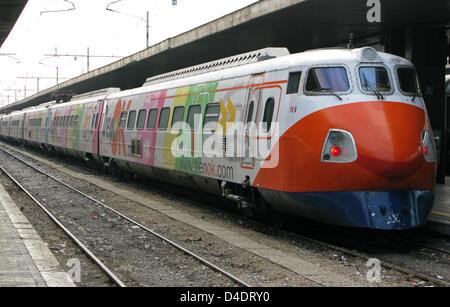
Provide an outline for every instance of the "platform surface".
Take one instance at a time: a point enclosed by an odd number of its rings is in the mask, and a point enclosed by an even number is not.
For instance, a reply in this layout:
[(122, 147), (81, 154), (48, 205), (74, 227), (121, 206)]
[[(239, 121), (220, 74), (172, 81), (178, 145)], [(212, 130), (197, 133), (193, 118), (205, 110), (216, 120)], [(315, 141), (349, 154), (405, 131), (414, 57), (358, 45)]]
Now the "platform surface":
[(76, 285), (67, 279), (67, 274), (51, 252), (13, 201), (0, 183), (0, 287), (72, 287)]
[(450, 235), (450, 177), (446, 177), (446, 184), (437, 184), (435, 190), (436, 197), (434, 205), (431, 213), (428, 220), (426, 227), (432, 230), (440, 232), (445, 234)]

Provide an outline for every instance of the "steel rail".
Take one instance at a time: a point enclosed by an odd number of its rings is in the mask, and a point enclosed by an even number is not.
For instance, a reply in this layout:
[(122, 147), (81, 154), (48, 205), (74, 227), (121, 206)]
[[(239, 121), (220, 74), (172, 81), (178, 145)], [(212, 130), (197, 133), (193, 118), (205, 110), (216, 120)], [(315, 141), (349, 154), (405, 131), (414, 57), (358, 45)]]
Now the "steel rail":
[(83, 196), (100, 205), (123, 218), (124, 219), (132, 223), (162, 240), (168, 243), (179, 250), (192, 257), (213, 270), (220, 273), (225, 276), (237, 283), (245, 287), (252, 287), (250, 285), (233, 275), (220, 268), (202, 257), (192, 252), (151, 229), (148, 228), (114, 209), (110, 207), (98, 200), (73, 187), (66, 183), (47, 173), (14, 155), (3, 148), (0, 147), (1, 150), (11, 156), (28, 166), (57, 182), (76, 192)]
[(87, 256), (91, 258), (116, 284), (121, 287), (126, 287), (126, 285), (99, 259), (73, 234), (48, 210), (24, 187), (8, 172), (0, 165), (0, 170), (9, 178), (25, 193), (54, 221), (69, 237), (71, 237), (74, 242), (85, 252)]
[[(380, 259), (380, 265), (418, 278), (434, 283), (438, 285), (446, 287), (450, 287), (450, 283), (445, 281), (426, 274), (422, 273), (403, 267), (397, 265), (385, 260)], [(355, 251), (335, 245), (323, 242), (304, 236), (289, 232), (284, 232), (292, 236), (296, 236), (300, 238), (325, 247), (339, 251), (343, 253), (367, 260), (377, 257), (372, 257), (364, 253), (359, 252)]]

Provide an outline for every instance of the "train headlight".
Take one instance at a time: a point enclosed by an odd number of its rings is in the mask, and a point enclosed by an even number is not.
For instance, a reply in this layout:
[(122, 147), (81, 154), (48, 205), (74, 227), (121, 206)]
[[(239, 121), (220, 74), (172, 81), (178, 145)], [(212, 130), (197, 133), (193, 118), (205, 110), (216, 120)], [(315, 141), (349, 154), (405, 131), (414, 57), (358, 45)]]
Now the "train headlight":
[(350, 163), (356, 161), (357, 155), (356, 146), (352, 135), (348, 132), (343, 130), (335, 129), (330, 129), (324, 143), (321, 160), (322, 162), (333, 163)]
[(430, 162), (428, 163), (433, 163), (437, 161), (437, 157), (436, 152), (434, 141), (433, 141), (431, 132), (428, 130), (423, 130), (422, 133), (421, 137), (423, 152), (424, 157), (425, 161)]

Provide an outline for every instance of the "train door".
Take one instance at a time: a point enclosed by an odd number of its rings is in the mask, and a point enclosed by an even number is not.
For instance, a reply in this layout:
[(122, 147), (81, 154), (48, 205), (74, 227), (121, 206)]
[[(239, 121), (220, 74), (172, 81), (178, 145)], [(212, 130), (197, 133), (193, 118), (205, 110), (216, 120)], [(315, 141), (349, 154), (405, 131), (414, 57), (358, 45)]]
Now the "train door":
[[(256, 122), (257, 131), (255, 133), (255, 156), (258, 161), (265, 161), (267, 167), (275, 167), (278, 163), (278, 149), (273, 146), (278, 142), (279, 134), (279, 112), (282, 90), (281, 85), (274, 85), (272, 86), (268, 86), (261, 89), (261, 93), (260, 100), (261, 98), (259, 113), (258, 111)], [(266, 158), (270, 157), (269, 162)]]
[(255, 144), (256, 121), (261, 102), (261, 85), (264, 81), (264, 77), (263, 73), (258, 75), (252, 75), (249, 82), (250, 86), (249, 86), (245, 103), (243, 110), (243, 119), (242, 117), (243, 128), (241, 140), (239, 143), (241, 147), (240, 149), (241, 159), (240, 164), (242, 168), (253, 169), (255, 165), (254, 142)]
[(103, 112), (104, 100), (100, 99), (98, 102), (94, 116), (94, 131), (93, 140), (94, 138), (93, 145), (93, 154), (99, 154), (100, 142), (100, 125), (102, 121)]
[(46, 117), (44, 129), (44, 142), (47, 146), (48, 142), (48, 134), (52, 126), (51, 116), (52, 114), (51, 110), (48, 110)]
[(26, 117), (26, 113), (24, 113), (21, 120), (19, 130), (20, 128), (20, 133), (19, 135), (21, 140), (24, 140), (25, 134), (25, 125)]
[(10, 137), (11, 135), (11, 128), (12, 116), (9, 116), (8, 125), (7, 129), (8, 133), (7, 136)]

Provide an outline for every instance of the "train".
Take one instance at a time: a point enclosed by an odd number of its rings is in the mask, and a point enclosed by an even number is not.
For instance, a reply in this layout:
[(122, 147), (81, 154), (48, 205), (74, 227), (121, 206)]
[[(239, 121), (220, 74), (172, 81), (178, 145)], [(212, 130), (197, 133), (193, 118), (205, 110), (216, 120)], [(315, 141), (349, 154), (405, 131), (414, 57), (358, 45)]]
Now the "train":
[(411, 62), (401, 57), (378, 51), (371, 47), (317, 49), (291, 54), (287, 48), (269, 47), (149, 77), (141, 87), (127, 90), (107, 88), (75, 96), (68, 102), (60, 103), (52, 102), (0, 116), (0, 134), (2, 138), (40, 147), (44, 149), (93, 161), (103, 167), (131, 174), (138, 174), (176, 185), (181, 185), (219, 195), (246, 212), (261, 214), (280, 212), (339, 226), (392, 230), (410, 229), (424, 225), (434, 203), (437, 157), (432, 130), (415, 68)]

